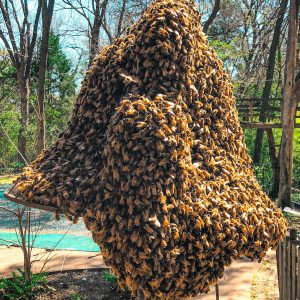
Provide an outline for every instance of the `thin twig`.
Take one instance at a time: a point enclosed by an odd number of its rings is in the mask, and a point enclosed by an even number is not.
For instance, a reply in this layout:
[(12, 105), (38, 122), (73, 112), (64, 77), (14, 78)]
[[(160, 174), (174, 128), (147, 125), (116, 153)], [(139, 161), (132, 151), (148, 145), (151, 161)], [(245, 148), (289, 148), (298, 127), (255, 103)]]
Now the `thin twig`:
[(28, 163), (22, 154), (19, 150), (18, 148), (13, 141), (12, 141), (7, 132), (3, 126), (1, 121), (0, 120), (0, 125), (4, 133), (10, 142), (17, 151), (19, 155), (20, 155), (27, 165), (28, 165)]
[(12, 210), (2, 206), (0, 206), (0, 210), (3, 210), (15, 215), (16, 217), (17, 215), (17, 213), (16, 213)]

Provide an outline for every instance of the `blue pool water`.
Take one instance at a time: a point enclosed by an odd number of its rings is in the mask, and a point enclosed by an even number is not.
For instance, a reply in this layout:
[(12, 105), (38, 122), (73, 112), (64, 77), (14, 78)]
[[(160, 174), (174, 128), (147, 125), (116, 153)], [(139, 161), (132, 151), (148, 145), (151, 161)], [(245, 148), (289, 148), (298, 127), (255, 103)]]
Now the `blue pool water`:
[[(64, 250), (73, 250), (82, 251), (99, 252), (99, 246), (91, 240), (91, 238), (87, 236), (80, 236), (72, 234), (65, 234), (67, 235), (59, 234), (38, 234), (34, 242), (34, 247), (37, 248), (51, 249)], [(0, 244), (7, 245), (18, 244), (18, 238), (15, 232), (0, 232)], [(33, 237), (30, 238), (33, 239)]]
[[(34, 247), (38, 248), (53, 249), (53, 248), (63, 250), (61, 249), (84, 251), (88, 251), (99, 252), (99, 246), (93, 242), (90, 231), (89, 233), (81, 219), (76, 225), (69, 221), (62, 215), (59, 221), (56, 220), (54, 214), (52, 213), (36, 209), (31, 209), (32, 228), (34, 233), (38, 231), (40, 232), (37, 236), (34, 242)], [(0, 245), (7, 245), (18, 244), (18, 238), (14, 230), (17, 226), (17, 219), (10, 213), (0, 209)], [(13, 210), (16, 209), (16, 204), (12, 202), (8, 201), (4, 198), (4, 190), (9, 186), (0, 186), (0, 206), (9, 208)]]

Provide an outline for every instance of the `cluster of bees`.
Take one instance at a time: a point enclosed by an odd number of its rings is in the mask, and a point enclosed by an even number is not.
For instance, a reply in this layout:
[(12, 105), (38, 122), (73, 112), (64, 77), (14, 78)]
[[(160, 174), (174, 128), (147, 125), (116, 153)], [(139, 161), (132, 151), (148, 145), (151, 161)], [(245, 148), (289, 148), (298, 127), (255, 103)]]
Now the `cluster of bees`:
[(223, 276), (224, 270), (233, 260), (242, 257), (261, 260), (270, 246), (275, 247), (284, 236), (287, 224), (280, 211), (261, 189), (255, 177), (246, 149), (242, 130), (239, 123), (231, 85), (220, 61), (209, 46), (200, 26), (200, 15), (192, 0), (155, 0), (144, 13), (140, 20), (129, 30), (128, 34), (102, 50), (87, 73), (67, 128), (52, 147), (42, 153), (24, 172), (15, 184), (13, 191), (16, 197), (22, 197), (26, 200), (59, 208), (75, 222), (79, 217), (83, 217), (87, 228), (92, 231), (95, 242), (99, 244), (106, 262), (117, 276), (120, 287), (128, 286), (134, 298), (141, 291), (145, 299), (179, 299), (205, 292)]

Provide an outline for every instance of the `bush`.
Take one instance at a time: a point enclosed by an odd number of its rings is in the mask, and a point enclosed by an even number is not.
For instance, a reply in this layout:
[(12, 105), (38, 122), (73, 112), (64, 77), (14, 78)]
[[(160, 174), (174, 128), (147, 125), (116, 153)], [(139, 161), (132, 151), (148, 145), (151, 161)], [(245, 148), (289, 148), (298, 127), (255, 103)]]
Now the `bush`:
[(46, 276), (45, 272), (38, 274), (31, 274), (30, 280), (25, 280), (24, 272), (18, 268), (18, 272), (12, 272), (12, 278), (8, 279), (4, 278), (0, 280), (0, 293), (1, 299), (11, 299), (22, 300), (33, 299), (39, 293), (48, 289)]
[(117, 282), (117, 277), (109, 272), (110, 271), (106, 271), (103, 273), (103, 277), (105, 281), (112, 282), (112, 283)]
[(293, 187), (297, 189), (300, 189), (300, 155), (296, 156), (295, 155), (293, 162)]

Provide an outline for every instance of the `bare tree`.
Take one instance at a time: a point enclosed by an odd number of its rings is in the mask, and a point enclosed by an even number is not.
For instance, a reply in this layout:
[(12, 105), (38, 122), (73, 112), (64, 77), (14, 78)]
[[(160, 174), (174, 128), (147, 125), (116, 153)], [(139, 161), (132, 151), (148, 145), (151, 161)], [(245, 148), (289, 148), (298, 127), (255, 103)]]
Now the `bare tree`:
[(279, 205), (282, 207), (290, 206), (291, 202), (292, 172), (293, 162), (293, 142), (294, 124), (296, 107), (300, 97), (300, 79), (298, 75), (296, 78), (297, 46), (298, 29), (299, 21), (298, 23), (299, 7), (300, 4), (298, 0), (290, 0), (289, 17), (289, 28), (287, 46), (286, 66), (285, 73), (285, 82), (283, 99), (281, 109), (282, 134), (279, 158), (280, 170), (279, 195)]
[[(261, 109), (259, 117), (259, 121), (264, 123), (267, 118), (267, 114), (269, 107), (269, 101), (274, 75), (276, 59), (276, 55), (278, 48), (280, 40), (281, 31), (285, 13), (288, 2), (288, 0), (282, 0), (279, 7), (278, 12), (277, 18), (274, 29), (272, 40), (270, 47), (268, 58), (268, 62), (266, 74), (266, 78), (264, 87), (262, 95), (262, 102)], [(254, 145), (254, 149), (253, 160), (254, 163), (259, 163), (261, 159), (262, 144), (264, 129), (258, 129), (256, 133), (256, 137)]]
[(93, 60), (99, 49), (99, 44), (100, 30), (102, 25), (106, 28), (105, 30), (108, 34), (109, 39), (112, 39), (111, 34), (105, 26), (104, 21), (106, 10), (108, 4), (108, 0), (103, 0), (101, 3), (101, 0), (92, 0), (90, 5), (81, 0), (61, 0), (65, 4), (64, 9), (71, 9), (75, 11), (83, 18), (87, 21), (89, 36), (89, 67)]
[(90, 45), (90, 49), (89, 64), (90, 66), (92, 62), (99, 49), (99, 43), (100, 29), (103, 22), (103, 19), (105, 15), (108, 2), (108, 0), (104, 0), (101, 5), (99, 0), (95, 0), (94, 21), (91, 30)]
[[(78, 13), (76, 14), (86, 21), (86, 25), (89, 41), (89, 66), (91, 64), (100, 47), (108, 43), (112, 43), (115, 39), (120, 37), (125, 33), (127, 28), (131, 25), (142, 12), (148, 4), (148, 0), (125, 0), (119, 1), (97, 0), (92, 0), (87, 2), (83, 0), (62, 0), (62, 8)], [(102, 41), (99, 37), (103, 37)]]
[(35, 11), (33, 27), (29, 16), (28, 1), (26, 0), (15, 1), (13, 0), (6, 1), (0, 0), (0, 21), (3, 20), (0, 24), (0, 37), (3, 42), (5, 47), (16, 70), (19, 91), (21, 112), (20, 127), (18, 140), (19, 160), (20, 162), (24, 162), (24, 156), (26, 159), (26, 132), (29, 121), (29, 106), (30, 84), (30, 74), (34, 49), (36, 42), (38, 29), (38, 25), (41, 13), (41, 4), (40, 0)]
[(45, 100), (45, 80), (46, 74), (48, 53), (49, 39), (50, 29), (53, 13), (54, 8), (55, 0), (40, 0), (42, 3), (42, 35), (40, 48), (39, 63), (39, 75), (37, 97), (37, 103), (36, 108), (37, 116), (36, 139), (36, 153), (39, 154), (46, 146), (46, 134), (45, 111)]

